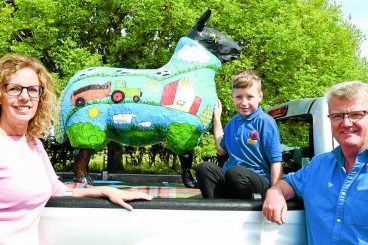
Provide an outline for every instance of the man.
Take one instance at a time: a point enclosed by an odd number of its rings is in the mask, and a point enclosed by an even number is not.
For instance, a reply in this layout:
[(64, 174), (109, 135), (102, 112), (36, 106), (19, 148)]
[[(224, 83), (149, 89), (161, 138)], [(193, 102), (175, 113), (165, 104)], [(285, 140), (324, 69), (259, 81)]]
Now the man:
[(290, 174), (285, 177), (268, 190), (262, 211), (268, 220), (281, 224), (286, 222), (287, 205), (286, 201), (297, 195), (303, 199), (305, 208), (308, 238), (308, 244), (368, 244), (368, 149), (368, 84), (356, 81), (339, 83), (333, 86), (327, 94), (330, 121), (333, 135), (340, 145), (331, 152), (322, 154), (313, 158), (310, 163), (296, 173)]

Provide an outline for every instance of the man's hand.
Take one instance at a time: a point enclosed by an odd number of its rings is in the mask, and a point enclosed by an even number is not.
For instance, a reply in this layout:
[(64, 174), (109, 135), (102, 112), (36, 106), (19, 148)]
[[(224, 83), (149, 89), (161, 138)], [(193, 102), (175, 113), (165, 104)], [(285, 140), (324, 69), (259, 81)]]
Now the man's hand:
[(280, 188), (276, 187), (271, 187), (267, 192), (265, 200), (263, 206), (263, 213), (266, 218), (270, 221), (272, 222), (276, 222), (278, 224), (283, 224), (286, 222), (287, 210), (287, 206), (286, 201), (282, 192)]

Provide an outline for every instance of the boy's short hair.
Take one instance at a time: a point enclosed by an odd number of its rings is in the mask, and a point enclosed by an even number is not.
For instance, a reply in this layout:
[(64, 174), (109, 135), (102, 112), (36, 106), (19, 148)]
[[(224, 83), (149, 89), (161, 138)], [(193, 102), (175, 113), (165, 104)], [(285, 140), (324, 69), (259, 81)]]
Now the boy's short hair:
[(259, 90), (260, 93), (262, 89), (261, 84), (261, 80), (260, 76), (256, 71), (252, 70), (244, 70), (233, 76), (232, 89), (244, 88), (248, 88), (252, 87), (255, 82), (258, 86)]

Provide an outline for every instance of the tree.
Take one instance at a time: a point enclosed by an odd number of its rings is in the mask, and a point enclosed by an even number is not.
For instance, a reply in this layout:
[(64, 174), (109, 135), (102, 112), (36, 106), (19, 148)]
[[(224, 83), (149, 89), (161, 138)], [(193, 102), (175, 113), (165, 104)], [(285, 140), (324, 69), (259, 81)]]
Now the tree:
[(112, 141), (107, 145), (108, 149), (108, 153), (107, 166), (106, 170), (109, 172), (117, 173), (119, 172), (123, 172), (124, 168), (122, 162), (122, 156), (123, 152), (122, 147), (117, 143)]
[[(328, 0), (292, 0), (284, 1), (272, 0), (258, 1), (254, 0), (242, 1), (218, 0), (196, 1), (180, 1), (147, 0), (143, 1), (111, 0), (43, 0), (31, 1), (27, 0), (13, 1), (8, 0), (1, 5), (0, 54), (15, 52), (36, 56), (42, 60), (59, 81), (59, 89), (63, 88), (68, 79), (78, 70), (93, 65), (106, 65), (133, 68), (157, 68), (166, 63), (170, 57), (178, 39), (187, 33), (203, 11), (208, 7), (214, 10), (208, 25), (225, 33), (243, 45), (243, 54), (241, 58), (224, 66), (217, 78), (220, 97), (225, 97), (229, 92), (229, 83), (234, 72), (246, 68), (254, 68), (262, 75), (265, 93), (265, 106), (307, 96), (322, 95), (325, 89), (332, 84), (347, 79), (367, 79), (367, 62), (358, 58), (359, 45), (363, 38), (361, 32), (342, 18), (340, 6), (328, 4)], [(299, 89), (290, 92), (290, 87)]]
[(255, 69), (262, 75), (264, 96), (262, 104), (264, 108), (286, 101), (299, 98), (321, 96), (330, 85), (345, 80), (359, 80), (368, 81), (368, 64), (366, 59), (359, 58), (359, 46), (363, 38), (362, 33), (347, 20), (343, 19), (340, 6), (325, 0), (221, 0), (192, 1), (188, 0), (71, 0), (7, 0), (0, 4), (0, 55), (11, 52), (19, 53), (38, 57), (55, 76), (58, 94), (62, 91), (70, 77), (79, 70), (86, 67), (103, 65), (130, 68), (157, 68), (167, 63), (180, 37), (185, 35), (203, 12), (209, 7), (214, 11), (207, 25), (228, 35), (242, 46), (242, 56), (237, 60), (224, 64), (216, 78), (218, 95), (223, 102), (224, 110), (223, 122), (226, 123), (235, 112), (230, 98), (231, 90), (231, 80), (234, 73), (243, 69)]

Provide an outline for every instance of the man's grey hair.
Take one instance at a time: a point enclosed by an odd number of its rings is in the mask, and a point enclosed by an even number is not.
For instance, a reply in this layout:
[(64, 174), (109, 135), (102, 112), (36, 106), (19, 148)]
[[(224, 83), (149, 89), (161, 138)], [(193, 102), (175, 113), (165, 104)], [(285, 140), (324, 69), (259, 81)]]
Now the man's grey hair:
[(330, 106), (331, 102), (333, 98), (341, 98), (349, 100), (352, 100), (358, 98), (367, 98), (368, 100), (368, 84), (360, 81), (348, 81), (344, 82), (338, 83), (332, 86), (326, 94), (328, 105)]

